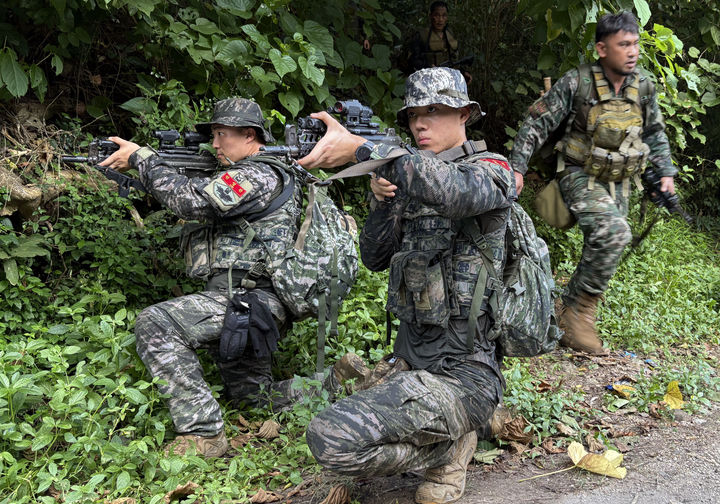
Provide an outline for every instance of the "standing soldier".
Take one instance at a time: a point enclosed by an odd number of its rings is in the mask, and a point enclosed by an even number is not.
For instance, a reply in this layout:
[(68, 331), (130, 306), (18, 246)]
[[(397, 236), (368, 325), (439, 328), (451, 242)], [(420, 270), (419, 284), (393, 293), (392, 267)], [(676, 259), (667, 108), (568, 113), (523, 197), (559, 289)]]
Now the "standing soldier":
[(615, 271), (625, 247), (632, 238), (627, 220), (629, 191), (631, 182), (639, 186), (639, 178), (648, 160), (653, 163), (661, 179), (663, 191), (675, 192), (673, 176), (678, 172), (673, 165), (663, 119), (658, 107), (654, 85), (637, 67), (639, 51), (638, 21), (632, 13), (624, 11), (617, 14), (607, 14), (598, 21), (596, 29), (596, 49), (600, 59), (594, 65), (584, 65), (565, 73), (548, 92), (530, 107), (529, 114), (517, 134), (510, 157), (515, 174), (517, 192), (521, 192), (530, 157), (547, 141), (553, 131), (564, 128), (564, 135), (555, 147), (557, 154), (557, 177), (562, 198), (585, 235), (582, 257), (563, 295), (560, 322), (565, 332), (561, 345), (592, 354), (606, 354), (595, 326), (597, 304)]
[[(491, 417), (502, 396), (503, 382), (496, 343), (486, 338), (493, 321), (483, 310), (470, 326), (475, 287), (486, 272), (481, 251), (459, 230), (461, 219), (473, 219), (479, 225), (496, 262), (495, 268), (501, 271), (505, 258), (505, 234), (514, 189), (512, 172), (505, 157), (487, 151), (483, 142), (466, 141), (466, 126), (482, 115), (478, 103), (468, 99), (466, 82), (458, 70), (442, 67), (419, 70), (407, 78), (405, 105), (398, 113), (398, 123), (408, 126), (421, 152), (407, 153), (379, 167), (371, 183), (371, 209), (360, 239), (361, 260), (374, 272), (390, 268), (388, 308), (400, 321), (392, 360), (383, 362), (405, 369), (372, 388), (367, 388), (330, 406), (311, 421), (306, 434), (310, 450), (322, 466), (346, 475), (361, 476), (387, 475), (413, 470), (425, 470), (425, 480), (416, 490), (415, 501), (422, 504), (455, 502), (464, 494), (467, 466), (475, 450), (478, 436), (491, 438)], [(327, 133), (309, 155), (298, 162), (306, 167), (332, 167), (355, 161), (387, 159), (389, 147), (374, 144), (348, 132), (326, 113), (314, 114), (328, 125)]]

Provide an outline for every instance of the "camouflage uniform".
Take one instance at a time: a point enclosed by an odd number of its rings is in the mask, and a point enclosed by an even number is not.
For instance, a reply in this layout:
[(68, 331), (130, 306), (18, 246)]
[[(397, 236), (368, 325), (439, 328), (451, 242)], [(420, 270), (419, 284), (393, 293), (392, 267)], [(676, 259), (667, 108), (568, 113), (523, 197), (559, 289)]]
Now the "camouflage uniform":
[[(486, 151), (448, 162), (421, 153), (405, 155), (377, 170), (377, 174), (398, 186), (395, 197), (383, 203), (371, 198), (371, 210), (359, 241), (363, 262), (369, 269), (379, 271), (390, 267), (389, 308), (401, 321), (393, 353), (408, 362), (412, 370), (398, 373), (386, 382), (339, 401), (316, 416), (309, 425), (306, 436), (311, 451), (322, 466), (347, 475), (380, 475), (441, 466), (449, 461), (457, 440), (474, 429), (488, 437), (488, 422), (502, 395), (503, 381), (494, 342), (485, 338), (490, 322), (485, 315), (480, 316), (472, 350), (467, 347), (468, 318), (471, 296), (483, 266), (481, 254), (458, 229), (459, 219), (476, 216), (500, 267), (504, 262), (504, 237), (513, 186), (512, 173), (504, 157)], [(478, 104), (467, 100), (466, 84), (457, 70), (437, 68), (418, 71), (408, 78), (405, 107), (398, 114), (398, 122), (407, 124), (406, 107), (442, 103), (456, 108), (471, 104), (471, 122), (481, 115)], [(384, 157), (387, 149), (376, 145), (374, 157)], [(415, 296), (406, 294), (416, 287)]]
[[(135, 329), (137, 351), (153, 377), (164, 380), (168, 384), (158, 386), (161, 392), (168, 395), (168, 405), (177, 433), (213, 436), (222, 430), (223, 425), (220, 408), (204, 380), (196, 350), (202, 348), (218, 357), (218, 341), (228, 303), (228, 282), (232, 283), (232, 293), (243, 287), (251, 288), (270, 309), (282, 334), (289, 321), (285, 310), (273, 290), (268, 276), (253, 267), (282, 255), (293, 243), (301, 197), (300, 186), (295, 186), (293, 195), (277, 210), (251, 224), (244, 219), (264, 210), (291, 180), (278, 163), (261, 156), (251, 156), (222, 169), (212, 177), (189, 178), (168, 167), (150, 147), (143, 147), (131, 155), (130, 165), (138, 169), (141, 181), (154, 197), (183, 220), (196, 222), (184, 226), (183, 246), (188, 273), (192, 277), (207, 280), (205, 291), (177, 298), (148, 307), (138, 316)], [(228, 398), (239, 400), (251, 400), (264, 384), (268, 389), (272, 381), (270, 359), (255, 359), (249, 344), (243, 355), (233, 362), (218, 362)], [(272, 135), (263, 127), (261, 109), (251, 100), (229, 99), (217, 103), (212, 122), (198, 125), (199, 130), (208, 129), (212, 123), (234, 126), (253, 126), (264, 141), (272, 141)]]
[[(568, 165), (567, 174), (559, 180), (561, 193), (571, 212), (576, 218), (585, 238), (581, 260), (572, 277), (563, 296), (565, 305), (574, 305), (582, 291), (591, 295), (598, 295), (604, 292), (619, 263), (623, 250), (632, 237), (627, 220), (628, 198), (619, 191), (611, 191), (608, 183), (595, 181), (592, 189), (587, 188), (589, 176), (576, 166)], [(579, 72), (575, 68), (562, 76), (550, 90), (530, 107), (529, 112), (515, 139), (510, 158), (513, 169), (524, 175), (528, 170), (528, 160), (571, 113), (578, 86)], [(658, 176), (673, 176), (676, 172), (670, 156), (670, 150), (663, 119), (656, 100), (656, 94), (648, 97), (643, 114), (642, 141), (650, 147), (649, 160), (655, 165)], [(627, 76), (622, 86), (620, 94), (642, 74), (637, 71)], [(614, 89), (611, 85), (609, 90), (616, 96)]]

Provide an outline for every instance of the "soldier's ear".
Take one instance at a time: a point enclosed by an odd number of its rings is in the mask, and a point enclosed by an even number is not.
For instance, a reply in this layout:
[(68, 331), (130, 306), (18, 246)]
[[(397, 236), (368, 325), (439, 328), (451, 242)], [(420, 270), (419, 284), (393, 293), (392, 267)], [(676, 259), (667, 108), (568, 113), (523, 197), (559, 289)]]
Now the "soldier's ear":
[(464, 106), (459, 109), (460, 113), (460, 119), (463, 124), (466, 123), (470, 116), (470, 107), (468, 106)]
[(246, 135), (248, 141), (252, 142), (258, 139), (258, 134), (256, 129), (252, 127), (249, 127), (245, 128), (245, 137)]
[(599, 57), (604, 59), (607, 55), (607, 46), (605, 42), (601, 40), (596, 43), (595, 46), (597, 52)]

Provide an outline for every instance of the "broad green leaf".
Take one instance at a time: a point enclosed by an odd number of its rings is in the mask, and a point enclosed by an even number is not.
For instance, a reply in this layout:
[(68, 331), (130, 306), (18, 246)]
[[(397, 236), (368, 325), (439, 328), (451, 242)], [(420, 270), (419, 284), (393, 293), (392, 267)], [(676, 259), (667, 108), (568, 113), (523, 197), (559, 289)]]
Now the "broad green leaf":
[(387, 89), (385, 85), (381, 80), (374, 76), (373, 76), (365, 80), (365, 85), (368, 91), (370, 98), (371, 105), (374, 105), (380, 101), (384, 95)]
[(8, 91), (15, 97), (19, 97), (23, 96), (27, 93), (29, 80), (27, 75), (18, 62), (14, 53), (5, 49), (0, 55), (0, 73), (2, 73), (2, 79)]
[(68, 326), (64, 324), (59, 324), (51, 326), (47, 329), (49, 334), (57, 335), (61, 335), (66, 333), (70, 330), (70, 326)]
[(279, 77), (273, 72), (267, 72), (261, 67), (255, 66), (250, 69), (250, 73), (254, 81), (260, 88), (263, 95), (266, 95), (276, 89), (276, 85), (272, 82), (280, 82)]
[(324, 75), (324, 70), (320, 69), (315, 66), (313, 58), (306, 59), (303, 55), (298, 58), (298, 63), (303, 73), (309, 80), (313, 82), (319, 86), (323, 84), (325, 76)]
[(314, 45), (326, 54), (332, 54), (333, 50), (333, 39), (327, 28), (312, 20), (306, 20), (303, 26), (303, 35)]
[(382, 44), (374, 44), (372, 47), (372, 51), (373, 57), (376, 61), (378, 69), (386, 71), (390, 69), (390, 47), (386, 45)]
[(258, 48), (262, 54), (269, 52), (270, 46), (267, 37), (260, 32), (255, 25), (250, 24), (246, 24), (241, 27), (242, 31), (246, 33), (250, 38), (258, 47)]
[(646, 0), (634, 0), (634, 5), (639, 17), (640, 25), (644, 27), (649, 20), (651, 16), (651, 12), (649, 4)]
[(138, 115), (149, 114), (153, 112), (156, 108), (156, 103), (146, 97), (137, 97), (129, 100), (120, 105), (120, 108), (127, 110), (133, 113)]
[(33, 64), (29, 69), (28, 72), (30, 79), (30, 86), (35, 90), (36, 94), (41, 102), (44, 101), (44, 98), (47, 91), (47, 82), (46, 77), (43, 71), (37, 65)]
[(81, 348), (77, 346), (73, 345), (64, 348), (63, 353), (63, 354), (68, 355), (73, 355), (79, 353), (81, 350)]
[(245, 63), (245, 59), (248, 54), (248, 47), (246, 42), (240, 39), (236, 39), (228, 42), (223, 49), (221, 49), (217, 55), (218, 60), (229, 64), (232, 63), (236, 65), (241, 65)]
[(16, 286), (18, 282), (19, 277), (16, 260), (13, 258), (3, 260), (3, 265), (6, 278), (11, 285)]
[(278, 49), (274, 48), (270, 50), (269, 55), (270, 59), (272, 62), (278, 75), (282, 78), (286, 74), (294, 71), (297, 69), (297, 65), (295, 61), (288, 55), (283, 55)]
[(554, 67), (557, 59), (555, 54), (548, 45), (543, 45), (539, 54), (537, 66), (539, 70), (546, 70)]
[(251, 10), (255, 4), (255, 0), (216, 0), (215, 3), (218, 7), (234, 15), (247, 19), (252, 16)]
[(123, 471), (117, 476), (116, 485), (116, 490), (121, 491), (125, 489), (130, 486), (132, 479), (127, 471)]
[(304, 101), (301, 95), (294, 91), (290, 91), (286, 93), (281, 92), (278, 96), (280, 103), (288, 110), (293, 117), (296, 117), (304, 105)]
[(210, 35), (218, 33), (222, 33), (219, 29), (215, 23), (205, 18), (200, 17), (196, 20), (195, 24), (191, 25), (191, 27), (200, 33), (207, 35)]
[(710, 28), (710, 30), (711, 36), (716, 46), (720, 46), (720, 28), (714, 25), (713, 24)]
[(690, 47), (688, 51), (689, 56), (693, 58), (698, 58), (699, 54), (700, 56), (700, 51), (695, 47)]
[(143, 393), (138, 390), (134, 388), (126, 388), (125, 394), (128, 399), (135, 404), (143, 404), (147, 402), (147, 397)]
[(284, 9), (280, 9), (278, 13), (279, 14), (280, 24), (281, 28), (288, 34), (293, 34), (302, 31), (302, 26), (295, 16), (288, 12)]

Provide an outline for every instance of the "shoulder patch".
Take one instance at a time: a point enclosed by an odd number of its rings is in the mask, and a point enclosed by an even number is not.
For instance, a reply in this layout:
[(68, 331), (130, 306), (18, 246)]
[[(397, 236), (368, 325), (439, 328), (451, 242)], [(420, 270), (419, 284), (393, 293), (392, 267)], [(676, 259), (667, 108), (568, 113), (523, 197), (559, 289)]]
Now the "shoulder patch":
[(221, 211), (227, 211), (233, 208), (245, 198), (253, 188), (252, 183), (246, 179), (236, 180), (230, 172), (225, 172), (222, 176), (214, 178), (203, 190), (209, 200)]
[(484, 161), (499, 165), (500, 166), (509, 171), (511, 170), (510, 166), (508, 162), (503, 160), (492, 158), (481, 158), (477, 160), (480, 161)]

